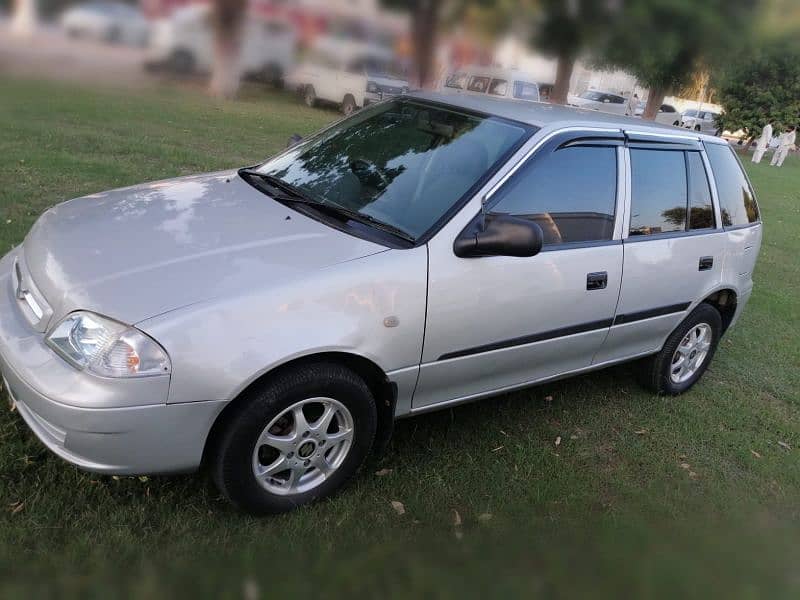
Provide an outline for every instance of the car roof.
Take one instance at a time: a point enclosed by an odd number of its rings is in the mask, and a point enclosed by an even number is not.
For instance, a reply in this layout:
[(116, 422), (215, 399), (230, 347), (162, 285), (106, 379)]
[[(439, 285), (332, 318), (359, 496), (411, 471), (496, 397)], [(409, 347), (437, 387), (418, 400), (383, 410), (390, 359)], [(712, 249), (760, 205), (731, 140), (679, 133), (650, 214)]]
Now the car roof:
[(701, 138), (712, 141), (710, 137), (697, 132), (655, 122), (598, 111), (546, 103), (493, 98), (485, 95), (455, 94), (422, 91), (411, 93), (410, 97), (448, 105), (524, 123), (538, 127), (606, 127), (624, 130), (636, 130), (644, 133), (665, 134), (695, 139)]

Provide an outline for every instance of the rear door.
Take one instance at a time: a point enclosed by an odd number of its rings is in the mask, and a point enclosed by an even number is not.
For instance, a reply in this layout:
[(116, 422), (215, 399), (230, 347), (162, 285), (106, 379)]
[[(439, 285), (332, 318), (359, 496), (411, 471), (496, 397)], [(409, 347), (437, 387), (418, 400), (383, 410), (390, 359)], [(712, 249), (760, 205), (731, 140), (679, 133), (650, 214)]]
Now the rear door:
[(419, 381), (413, 404), (415, 409), (487, 394), (587, 367), (605, 339), (612, 321), (622, 279), (621, 205), (624, 185), (620, 178), (623, 140), (621, 132), (577, 131), (555, 135), (489, 198), (486, 209), (492, 213), (509, 214), (537, 222), (545, 233), (543, 252), (531, 258), (490, 257), (466, 259), (455, 256), (452, 243), (460, 231), (444, 230), (429, 242), (429, 286), (425, 341)]
[(627, 151), (630, 192), (624, 234), (624, 276), (615, 318), (606, 343), (595, 358), (595, 364), (630, 358), (658, 351), (669, 334), (680, 322), (695, 303), (714, 291), (721, 280), (726, 244), (726, 238), (713, 202), (706, 157), (699, 142), (688, 139), (651, 138), (630, 134)]

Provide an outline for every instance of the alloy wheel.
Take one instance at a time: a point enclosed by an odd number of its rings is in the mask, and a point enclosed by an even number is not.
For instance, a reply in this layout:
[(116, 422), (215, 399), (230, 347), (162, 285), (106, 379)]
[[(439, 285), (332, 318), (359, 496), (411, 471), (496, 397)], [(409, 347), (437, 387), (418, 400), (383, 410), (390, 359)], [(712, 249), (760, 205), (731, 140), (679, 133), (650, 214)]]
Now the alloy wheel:
[(271, 493), (284, 496), (308, 492), (322, 484), (342, 465), (351, 448), (354, 434), (354, 422), (350, 411), (341, 403), (331, 398), (320, 397), (303, 400), (284, 410), (265, 427), (255, 445), (252, 458), (253, 473), (261, 486)]
[(673, 355), (670, 368), (670, 378), (673, 383), (680, 384), (692, 378), (702, 366), (711, 348), (713, 333), (711, 326), (705, 323), (698, 323), (684, 337)]

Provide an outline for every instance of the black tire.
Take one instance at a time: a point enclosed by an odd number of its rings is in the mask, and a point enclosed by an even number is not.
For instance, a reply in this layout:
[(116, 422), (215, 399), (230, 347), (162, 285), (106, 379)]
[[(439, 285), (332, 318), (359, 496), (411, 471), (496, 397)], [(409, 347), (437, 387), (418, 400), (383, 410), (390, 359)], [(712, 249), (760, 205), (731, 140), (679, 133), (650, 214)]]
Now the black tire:
[(108, 31), (107, 37), (107, 42), (111, 44), (120, 44), (122, 37), (122, 33), (119, 27), (115, 26)]
[[(248, 393), (236, 410), (226, 421), (213, 451), (212, 473), (215, 484), (228, 500), (242, 510), (255, 515), (275, 514), (285, 512), (336, 493), (359, 471), (372, 449), (377, 427), (377, 411), (375, 401), (368, 387), (360, 377), (347, 368), (335, 363), (321, 362), (290, 369), (279, 374), (263, 386)], [(282, 495), (271, 492), (259, 483), (253, 471), (252, 463), (257, 441), (265, 427), (286, 410), (302, 400), (319, 397), (332, 398), (346, 407), (353, 419), (354, 434), (351, 445), (340, 466), (314, 488), (301, 493)]]
[[(708, 303), (702, 303), (677, 327), (669, 337), (659, 353), (640, 362), (638, 374), (641, 382), (644, 386), (655, 393), (674, 396), (682, 394), (692, 388), (706, 371), (716, 351), (722, 332), (722, 321), (719, 311)], [(679, 383), (672, 380), (673, 359), (679, 346), (689, 333), (704, 324), (710, 326), (712, 338), (710, 346), (704, 359), (692, 376), (688, 379)]]
[(188, 75), (193, 73), (195, 69), (195, 60), (194, 55), (189, 50), (179, 49), (173, 52), (170, 58), (169, 63), (170, 70), (174, 73), (181, 75)]
[(310, 108), (316, 107), (317, 101), (317, 96), (314, 88), (311, 84), (305, 87), (303, 94), (303, 100), (306, 105)]
[(258, 76), (259, 80), (278, 89), (282, 89), (284, 84), (284, 74), (282, 69), (278, 64), (271, 63), (264, 66), (261, 70)]
[(348, 94), (343, 100), (341, 107), (341, 111), (344, 116), (350, 116), (355, 113), (358, 108), (355, 100), (352, 95)]
[(673, 126), (680, 126), (680, 121), (678, 121), (676, 120), (673, 124)]

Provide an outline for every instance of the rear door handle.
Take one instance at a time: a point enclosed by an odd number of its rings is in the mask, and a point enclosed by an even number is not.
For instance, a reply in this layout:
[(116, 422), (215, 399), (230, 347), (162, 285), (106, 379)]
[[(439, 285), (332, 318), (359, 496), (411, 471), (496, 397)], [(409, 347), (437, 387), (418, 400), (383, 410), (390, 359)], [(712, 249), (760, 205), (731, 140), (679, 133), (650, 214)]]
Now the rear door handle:
[(699, 271), (707, 271), (712, 270), (714, 261), (713, 257), (707, 256), (709, 257), (701, 257), (699, 260)]
[(596, 273), (589, 273), (587, 276), (587, 282), (586, 289), (591, 291), (592, 290), (599, 290), (606, 289), (608, 281), (608, 272), (598, 272)]

